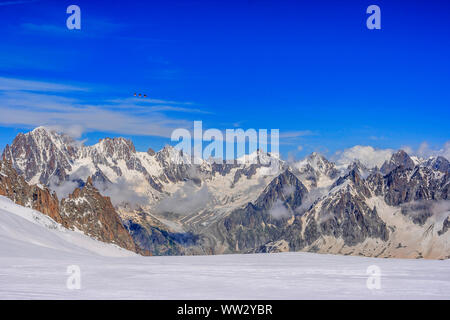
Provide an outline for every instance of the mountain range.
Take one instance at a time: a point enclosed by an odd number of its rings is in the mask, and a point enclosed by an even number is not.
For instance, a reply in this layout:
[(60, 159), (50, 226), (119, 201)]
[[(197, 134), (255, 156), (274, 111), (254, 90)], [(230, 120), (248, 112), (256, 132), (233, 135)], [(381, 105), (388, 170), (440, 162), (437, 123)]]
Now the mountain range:
[(251, 155), (252, 163), (217, 163), (207, 159), (196, 165), (188, 155), (170, 146), (156, 152), (150, 149), (146, 152), (136, 151), (132, 141), (123, 138), (103, 139), (94, 145), (88, 146), (42, 126), (25, 134), (19, 134), (10, 145), (5, 146), (0, 164), (0, 193), (18, 204), (40, 211), (64, 227), (82, 232), (91, 237), (145, 255), (184, 255), (300, 251), (379, 257), (448, 259), (450, 255), (450, 162), (444, 157), (418, 159), (399, 149), (380, 167), (367, 167), (357, 159), (350, 163), (337, 165), (316, 152), (299, 162), (282, 161), (278, 156), (259, 150)]

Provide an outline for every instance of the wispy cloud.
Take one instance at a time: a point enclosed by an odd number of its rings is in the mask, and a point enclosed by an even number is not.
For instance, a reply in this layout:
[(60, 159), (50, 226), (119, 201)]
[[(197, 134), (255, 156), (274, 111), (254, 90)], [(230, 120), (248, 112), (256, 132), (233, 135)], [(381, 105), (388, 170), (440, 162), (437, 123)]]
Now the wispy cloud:
[(280, 139), (280, 144), (282, 145), (286, 145), (297, 146), (300, 142), (302, 138), (309, 136), (313, 136), (319, 134), (316, 132), (314, 132), (310, 130), (303, 130), (299, 131), (280, 131), (279, 137)]
[(125, 104), (129, 103), (146, 105), (151, 104), (156, 104), (177, 105), (194, 105), (194, 103), (190, 102), (185, 102), (169, 100), (150, 98), (145, 98), (131, 97), (129, 98), (121, 98), (111, 99), (107, 100), (108, 102), (118, 104)]
[[(143, 106), (133, 99), (126, 102), (114, 103), (105, 100), (93, 105), (88, 98), (73, 97), (73, 93), (80, 93), (89, 92), (89, 88), (55, 83), (0, 77), (0, 125), (34, 127), (43, 125), (57, 128), (78, 138), (84, 132), (100, 131), (131, 135), (170, 137), (173, 130), (181, 127), (191, 129), (192, 123), (186, 120), (170, 117), (162, 111), (197, 112), (202, 111), (179, 106), (175, 104), (164, 106)], [(160, 102), (165, 100), (154, 100)]]
[(7, 6), (12, 5), (25, 4), (35, 2), (38, 0), (23, 0), (21, 1), (10, 1), (0, 2), (0, 6)]
[(211, 114), (211, 112), (205, 111), (200, 109), (172, 106), (161, 105), (159, 106), (154, 106), (149, 108), (150, 111), (168, 111), (181, 112), (190, 113), (207, 114)]
[(379, 141), (387, 139), (383, 136), (377, 136), (371, 135), (373, 136), (369, 136), (369, 139), (373, 141)]
[(88, 91), (88, 89), (76, 86), (47, 82), (31, 80), (23, 79), (0, 77), (0, 91), (29, 91), (52, 92), (57, 92), (80, 91)]
[[(111, 132), (121, 134), (169, 137), (174, 129), (180, 127), (188, 127), (192, 124), (186, 121), (171, 119), (161, 115), (154, 114), (150, 117), (145, 118), (132, 116), (122, 112), (116, 112), (99, 108), (85, 108), (77, 110), (65, 111), (41, 111), (26, 109), (17, 109), (5, 107), (0, 107), (3, 116), (0, 120), (0, 124), (7, 125), (18, 125), (30, 127), (34, 127), (43, 125), (59, 128), (67, 133), (80, 136), (83, 132), (96, 131)], [(73, 129), (78, 128), (78, 130)]]
[(280, 132), (280, 138), (297, 138), (301, 137), (314, 135), (315, 134), (311, 131), (309, 130), (306, 130), (302, 131), (288, 131)]
[(415, 149), (409, 146), (404, 146), (401, 148), (407, 152), (407, 153), (412, 154), (425, 159), (431, 157), (442, 156), (450, 160), (450, 140), (444, 143), (441, 147), (435, 147), (433, 148), (429, 143), (425, 141), (421, 143), (419, 147)]
[(50, 35), (55, 37), (66, 36), (73, 36), (85, 38), (118, 38), (117, 33), (126, 29), (126, 26), (121, 24), (115, 23), (104, 19), (84, 18), (82, 24), (81, 30), (74, 31), (68, 29), (64, 24), (60, 25), (48, 24), (40, 24), (27, 22), (20, 25), (22, 33), (30, 33)]
[(112, 106), (117, 109), (125, 108), (129, 108), (130, 104), (134, 106), (136, 110), (140, 110), (142, 112), (156, 112), (161, 111), (178, 112), (198, 114), (213, 114), (209, 111), (195, 108), (195, 104), (191, 102), (182, 102), (170, 100), (157, 99), (149, 98), (133, 98), (120, 99), (116, 99), (108, 100), (107, 102), (111, 103)]
[(24, 31), (32, 31), (49, 33), (58, 34), (67, 33), (68, 29), (64, 27), (54, 25), (46, 24), (25, 23), (21, 25)]

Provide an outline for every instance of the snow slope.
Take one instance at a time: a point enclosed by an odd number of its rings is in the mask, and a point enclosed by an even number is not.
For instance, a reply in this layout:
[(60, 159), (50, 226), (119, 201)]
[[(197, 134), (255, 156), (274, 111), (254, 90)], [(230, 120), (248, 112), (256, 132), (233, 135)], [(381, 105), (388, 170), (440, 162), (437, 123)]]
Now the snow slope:
[[(441, 299), (450, 299), (450, 260), (432, 260), (382, 259), (302, 253), (239, 255), (142, 257), (122, 249), (90, 239), (82, 234), (64, 229), (47, 217), (37, 212), (16, 205), (0, 196), (0, 299), (220, 299)], [(78, 265), (81, 271), (81, 290), (71, 290), (66, 287), (67, 269), (71, 265)], [(367, 288), (367, 267), (377, 265), (381, 271), (381, 289), (371, 290)]]
[(115, 257), (132, 256), (136, 254), (119, 247), (95, 240), (85, 235), (81, 232), (77, 232), (66, 229), (47, 216), (34, 210), (17, 205), (7, 198), (0, 196), (0, 255), (2, 258), (7, 257), (46, 257), (50, 258), (64, 256), (82, 255), (111, 256)]

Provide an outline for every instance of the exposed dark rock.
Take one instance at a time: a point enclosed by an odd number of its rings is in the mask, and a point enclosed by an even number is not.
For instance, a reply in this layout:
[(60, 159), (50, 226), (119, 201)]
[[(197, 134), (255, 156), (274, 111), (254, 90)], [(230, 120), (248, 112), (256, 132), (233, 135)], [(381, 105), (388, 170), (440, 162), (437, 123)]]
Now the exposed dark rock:
[(399, 167), (402, 167), (406, 169), (412, 169), (416, 166), (415, 165), (413, 161), (405, 151), (401, 150), (400, 150), (395, 153), (391, 157), (390, 161), (386, 161), (383, 165), (380, 170), (383, 174), (387, 174), (393, 170)]
[(216, 174), (214, 173), (219, 173), (220, 175), (225, 176), (230, 173), (232, 169), (238, 167), (238, 164), (218, 163), (215, 162), (211, 164), (212, 172), (213, 177)]
[(67, 222), (61, 217), (59, 207), (59, 202), (56, 194), (50, 192), (50, 190), (42, 186), (33, 185), (29, 185), (22, 176), (21, 177), (13, 167), (12, 169), (12, 163), (4, 158), (0, 163), (0, 194), (7, 197), (17, 204), (33, 209), (47, 215), (57, 222), (67, 227)]
[(376, 207), (372, 210), (365, 204), (363, 195), (354, 195), (349, 191), (344, 191), (323, 201), (320, 211), (318, 213), (318, 229), (321, 234), (343, 239), (346, 245), (352, 246), (362, 242), (368, 238), (378, 238), (385, 241), (388, 239), (388, 231), (386, 225), (377, 214)]
[(438, 230), (438, 235), (440, 236), (447, 232), (450, 228), (450, 216), (446, 216), (448, 217), (444, 220), (442, 229), (439, 232)]
[(303, 179), (309, 181), (313, 188), (317, 187), (317, 183), (321, 175), (324, 175), (332, 179), (336, 179), (339, 175), (339, 171), (335, 167), (334, 163), (330, 162), (323, 156), (315, 152), (314, 152), (305, 159), (303, 164), (299, 167), (293, 169), (295, 173)]
[(438, 157), (427, 160), (424, 165), (425, 166), (433, 170), (435, 170), (444, 173), (449, 173), (450, 171), (450, 162), (445, 158), (441, 156), (438, 156)]
[(109, 197), (103, 197), (93, 185), (92, 178), (89, 177), (85, 185), (82, 189), (77, 188), (68, 198), (61, 201), (61, 214), (67, 222), (70, 228), (75, 228), (94, 238), (104, 242), (114, 243), (121, 247), (125, 248), (132, 251), (136, 251), (135, 243), (122, 222), (119, 216), (112, 205), (111, 201)]
[[(302, 204), (302, 200), (306, 195), (308, 191), (296, 176), (289, 171), (285, 171), (274, 179), (273, 179), (254, 203), (249, 203), (243, 208), (237, 209), (224, 219), (223, 224), (225, 228), (227, 240), (231, 249), (239, 252), (253, 250), (271, 242), (279, 240), (285, 231), (284, 227), (288, 226), (287, 221), (293, 218), (296, 208)], [(273, 217), (270, 212), (277, 200), (281, 202), (291, 216), (281, 217)]]
[(359, 170), (353, 169), (346, 175), (342, 177), (339, 177), (333, 185), (332, 185), (330, 189), (334, 189), (333, 188), (341, 185), (346, 181), (348, 180), (352, 182), (358, 190), (360, 192), (365, 196), (370, 196), (370, 191), (366, 185), (365, 180), (362, 179), (358, 171)]
[(441, 177), (436, 177), (431, 169), (424, 167), (417, 167), (412, 170), (401, 167), (397, 167), (384, 177), (385, 201), (390, 205), (397, 206), (403, 203), (422, 200), (438, 200), (447, 199), (449, 195), (448, 190), (448, 184), (450, 180), (450, 175), (446, 174)]
[(77, 145), (68, 136), (61, 136), (41, 127), (34, 130), (27, 134), (20, 133), (14, 140), (10, 147), (8, 144), (4, 150), (3, 155), (7, 160), (11, 161), (14, 168), (28, 181), (35, 179), (35, 181), (45, 185), (49, 184), (51, 178), (58, 181), (66, 179), (67, 173), (71, 167), (70, 158), (74, 156), (78, 151)]

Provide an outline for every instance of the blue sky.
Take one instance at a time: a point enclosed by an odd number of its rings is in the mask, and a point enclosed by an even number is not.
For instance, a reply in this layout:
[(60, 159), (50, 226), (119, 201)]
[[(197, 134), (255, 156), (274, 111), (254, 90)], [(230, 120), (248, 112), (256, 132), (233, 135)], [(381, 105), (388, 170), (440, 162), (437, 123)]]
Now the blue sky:
[[(159, 149), (169, 141), (170, 132), (177, 127), (191, 128), (193, 120), (202, 120), (205, 128), (253, 128), (280, 129), (282, 154), (300, 157), (313, 151), (329, 154), (356, 145), (371, 145), (377, 148), (419, 147), (425, 140), (432, 148), (439, 149), (450, 139), (450, 4), (444, 1), (240, 1), (46, 1), (10, 1), (0, 1), (0, 148), (11, 142), (16, 134), (40, 125), (56, 126), (91, 144), (106, 136), (123, 136), (132, 138), (139, 150)], [(366, 7), (375, 3), (381, 8), (382, 30), (366, 29)], [(72, 4), (81, 6), (82, 30), (68, 30), (66, 8)], [(148, 100), (133, 98), (134, 91), (149, 94)]]

